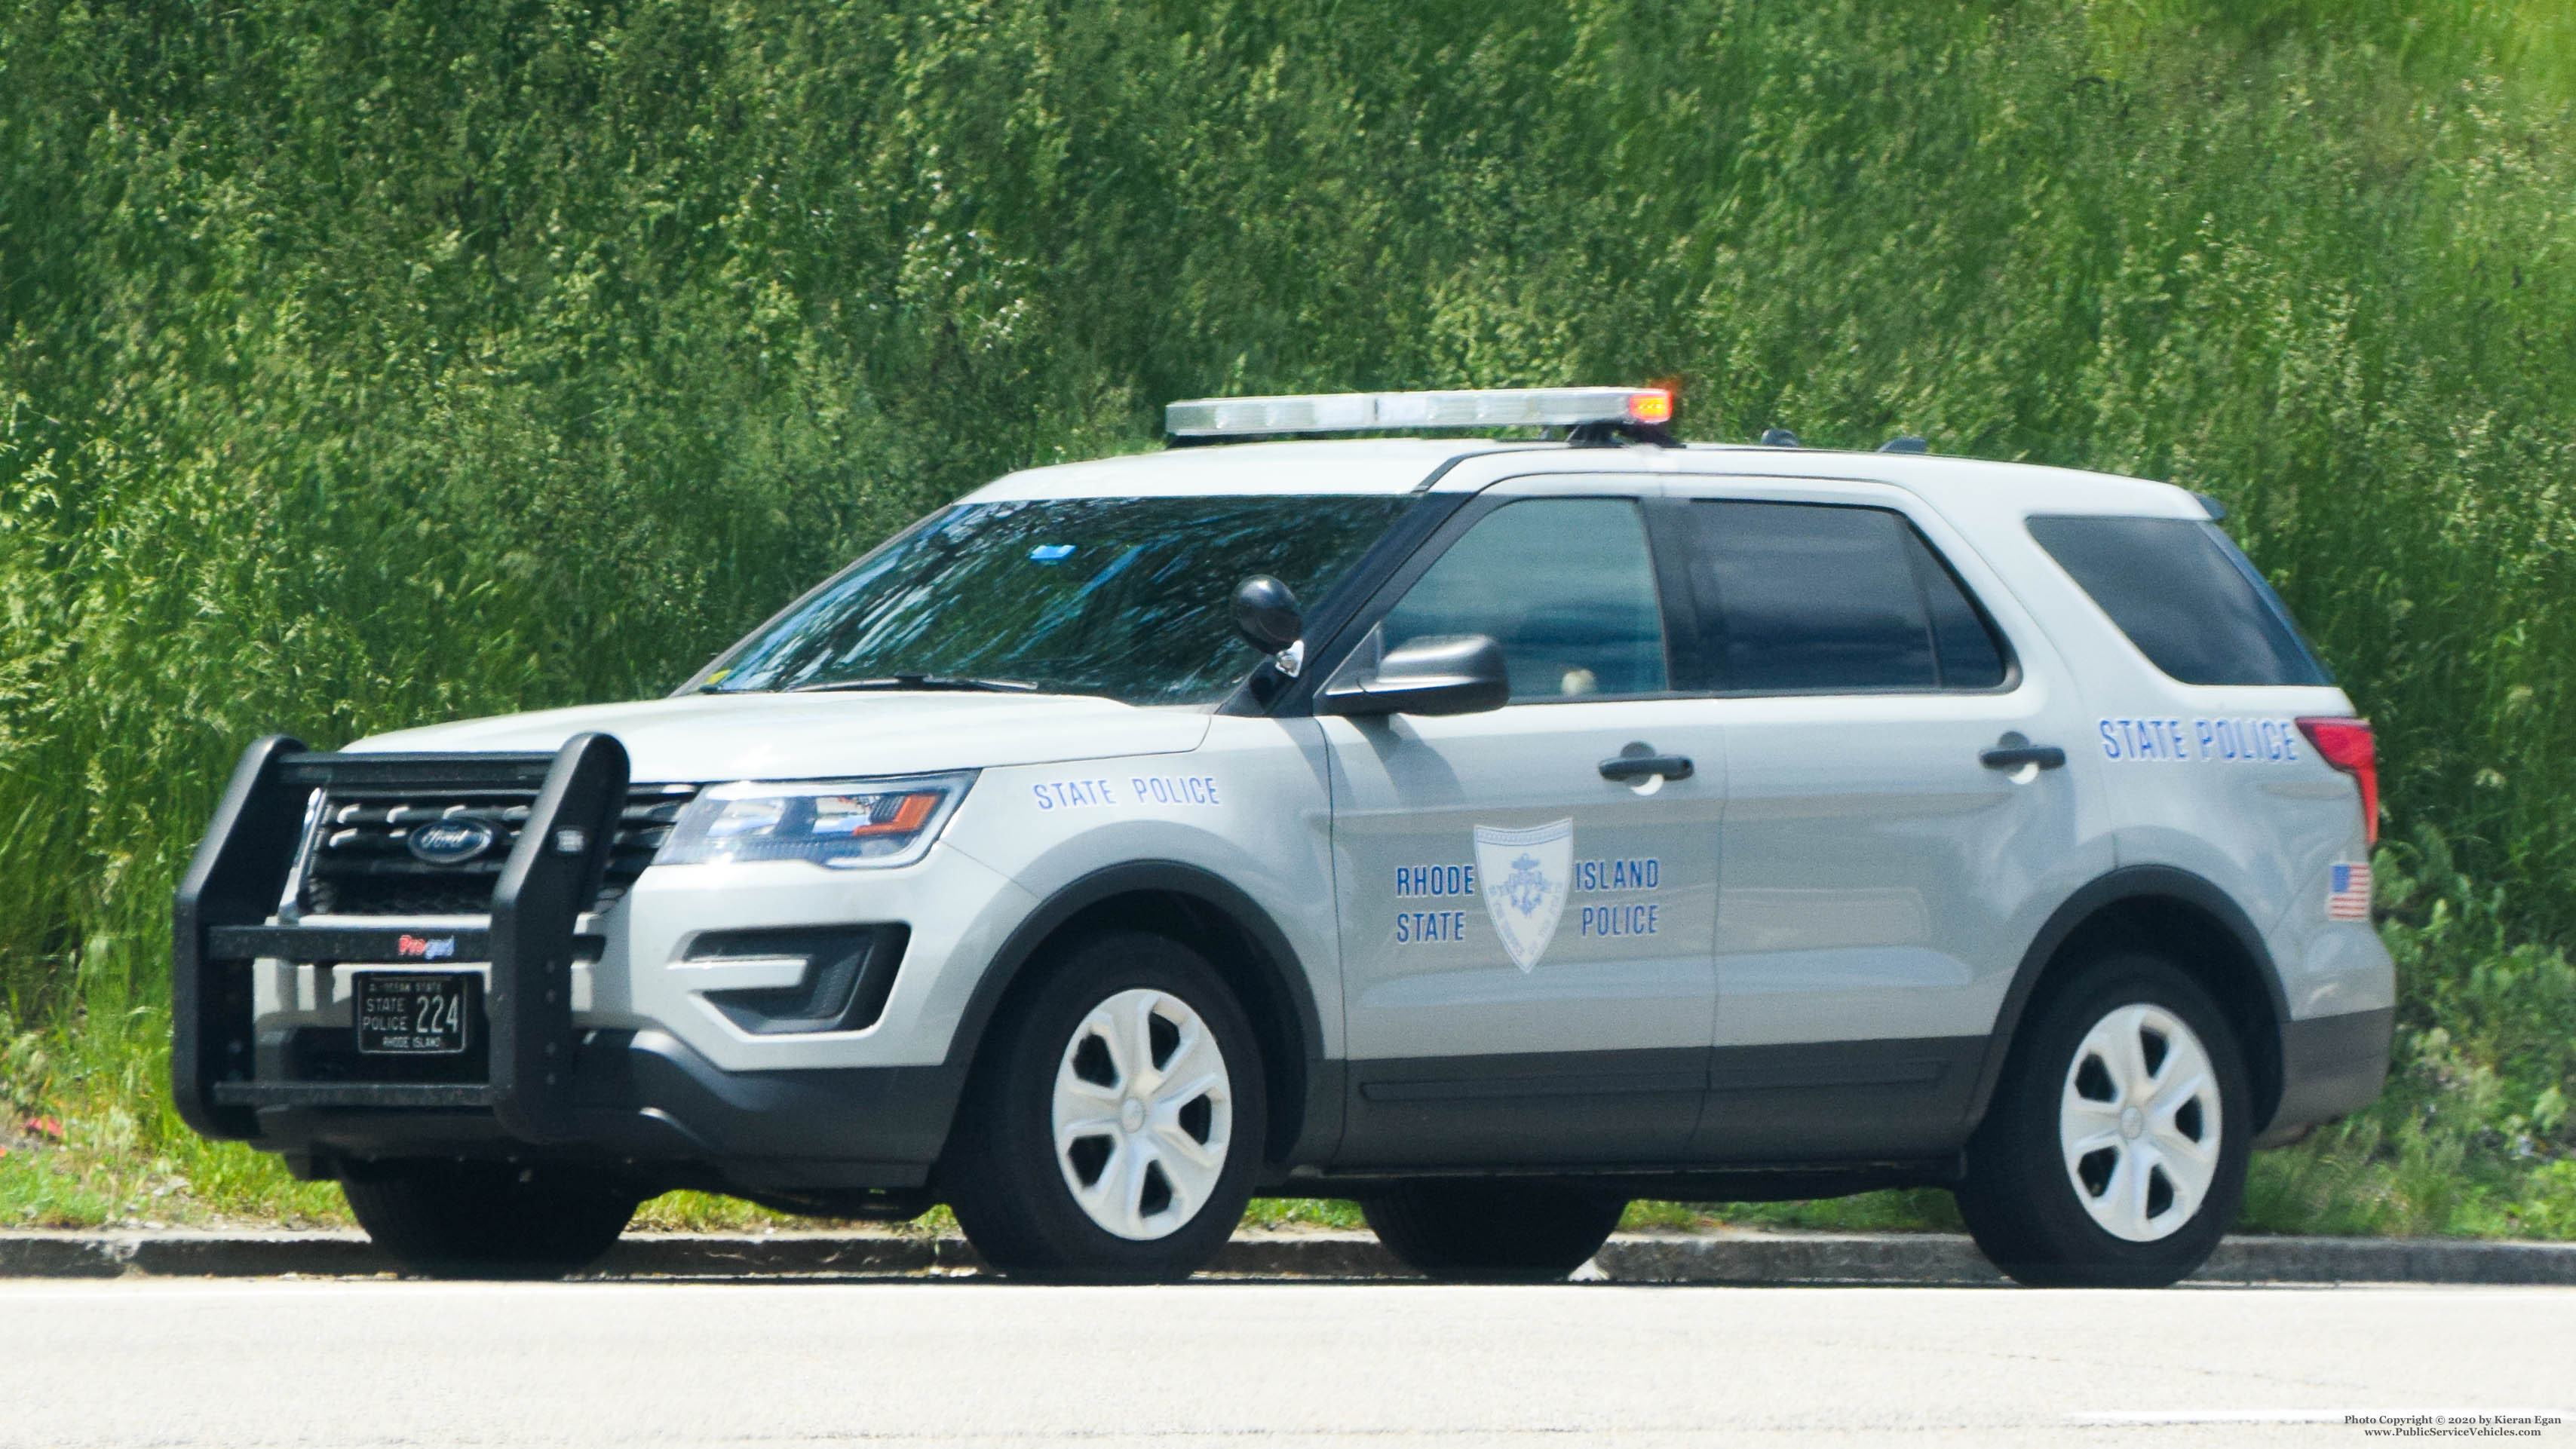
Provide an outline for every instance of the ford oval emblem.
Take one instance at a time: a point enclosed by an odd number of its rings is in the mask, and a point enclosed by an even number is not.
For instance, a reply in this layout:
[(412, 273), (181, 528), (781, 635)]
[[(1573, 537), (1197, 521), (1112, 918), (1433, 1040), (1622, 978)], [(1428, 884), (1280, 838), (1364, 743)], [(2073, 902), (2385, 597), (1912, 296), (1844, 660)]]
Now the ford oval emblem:
[(484, 854), (497, 839), (497, 833), (490, 823), (476, 819), (453, 818), (435, 822), (415, 829), (407, 836), (406, 845), (411, 854), (423, 862), (437, 866), (462, 865)]

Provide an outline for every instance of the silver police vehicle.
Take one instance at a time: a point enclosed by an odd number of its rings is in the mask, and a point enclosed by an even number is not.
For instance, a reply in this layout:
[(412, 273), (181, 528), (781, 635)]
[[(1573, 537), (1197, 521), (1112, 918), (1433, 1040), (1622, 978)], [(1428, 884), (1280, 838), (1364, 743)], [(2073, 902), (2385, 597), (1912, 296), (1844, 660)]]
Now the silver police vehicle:
[(1210, 1262), (1255, 1194), (1351, 1199), (1403, 1260), (1438, 1278), (1549, 1278), (1582, 1265), (1637, 1196), (1737, 1202), (1940, 1185), (1995, 1263), (2029, 1284), (2166, 1284), (2202, 1263), (2237, 1208), (2250, 1154), (2371, 1101), (2387, 1070), (2393, 968), (2370, 923), (2373, 736), (2202, 498), (2159, 482), (1926, 455), (1913, 439), (1874, 453), (1676, 444), (1665, 391), (1602, 388), (1227, 399), (1173, 404), (1167, 451), (1013, 473), (922, 520), (788, 606), (668, 697), (415, 728), (322, 754), (273, 736), (245, 756), (177, 898), (175, 1096), (190, 1124), (337, 1182), (375, 1240), (428, 1273), (563, 1273), (605, 1252), (645, 1197), (695, 1187), (805, 1214), (903, 1219), (945, 1202), (983, 1257), (1009, 1275), (1095, 1281), (1173, 1279)]

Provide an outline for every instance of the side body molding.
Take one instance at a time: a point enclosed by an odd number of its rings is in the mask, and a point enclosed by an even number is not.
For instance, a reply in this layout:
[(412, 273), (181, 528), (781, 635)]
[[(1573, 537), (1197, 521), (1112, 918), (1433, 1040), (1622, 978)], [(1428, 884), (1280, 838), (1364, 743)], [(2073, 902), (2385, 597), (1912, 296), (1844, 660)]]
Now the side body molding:
[(1966, 1126), (1971, 1132), (1985, 1115), (2024, 1012), (2049, 963), (2079, 930), (2106, 909), (2128, 902), (2175, 902), (2217, 922), (2258, 976), (2268, 1006), (2271, 1040), (2244, 1042), (2256, 1097), (2267, 1120), (2281, 1101), (2282, 1032), (2290, 1017), (2279, 971), (2260, 931), (2228, 894), (2201, 876), (2169, 866), (2139, 865), (2118, 868), (2077, 889), (2047, 920), (2026, 950), (1999, 1011), (1969, 1105)]
[(1268, 1157), (1275, 1163), (1321, 1162), (1339, 1145), (1344, 1107), (1341, 1063), (1322, 1058), (1323, 1027), (1303, 963), (1265, 910), (1241, 889), (1205, 869), (1174, 861), (1135, 860), (1085, 874), (1057, 891), (1021, 923), (998, 950), (966, 1003), (944, 1067), (961, 1091), (995, 1013), (1015, 982), (1050, 937), (1080, 917), (1123, 897), (1152, 896), (1183, 906), (1200, 932), (1220, 938), (1236, 934), (1252, 959), (1218, 965), (1241, 991), (1267, 1054), (1273, 1054)]

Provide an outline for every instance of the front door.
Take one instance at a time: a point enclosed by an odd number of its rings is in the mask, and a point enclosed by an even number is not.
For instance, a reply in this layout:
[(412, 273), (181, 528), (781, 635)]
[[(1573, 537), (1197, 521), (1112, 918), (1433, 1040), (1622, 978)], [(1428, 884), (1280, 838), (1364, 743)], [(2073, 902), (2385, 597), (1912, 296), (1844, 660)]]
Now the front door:
[[(1501, 645), (1512, 681), (1511, 703), (1490, 713), (1448, 717), (1327, 718), (1352, 1096), (1340, 1164), (1483, 1165), (1671, 1161), (1685, 1148), (1699, 1109), (1715, 990), (1710, 961), (1724, 759), (1702, 704), (1674, 697), (1658, 575), (1639, 498), (1599, 494), (1636, 480), (1554, 478), (1500, 484), (1449, 524), (1426, 571), (1393, 586), (1401, 593), (1352, 664), (1416, 637), (1484, 633)], [(1643, 756), (1688, 758), (1687, 774), (1620, 777), (1604, 763)]]

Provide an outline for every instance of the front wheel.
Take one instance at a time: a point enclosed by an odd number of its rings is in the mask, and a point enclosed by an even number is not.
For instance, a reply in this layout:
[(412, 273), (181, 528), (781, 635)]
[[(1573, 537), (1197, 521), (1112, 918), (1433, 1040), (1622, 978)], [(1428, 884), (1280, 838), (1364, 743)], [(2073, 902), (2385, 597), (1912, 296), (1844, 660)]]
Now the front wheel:
[(1248, 1018), (1212, 967), (1194, 950), (1159, 935), (1115, 931), (1077, 945), (1055, 963), (1047, 979), (1000, 1022), (982, 1052), (942, 1171), (946, 1195), (968, 1239), (990, 1264), (1008, 1276), (1064, 1281), (1137, 1282), (1181, 1279), (1213, 1259), (1242, 1216), (1262, 1150), (1265, 1098), (1259, 1048)]
[(1626, 1199), (1567, 1184), (1466, 1181), (1418, 1182), (1378, 1192), (1363, 1200), (1364, 1217), (1381, 1242), (1406, 1264), (1430, 1278), (1449, 1281), (1532, 1282), (1563, 1279), (1598, 1253), (1626, 1209)]
[(2198, 1268), (2216, 1247), (2241, 1198), (2255, 1123), (2242, 1052), (2221, 1011), (2203, 988), (2175, 965), (2153, 954), (2121, 953), (2095, 960), (2041, 1006), (2014, 1047), (1987, 1117), (1971, 1140), (1958, 1208), (1981, 1249), (2008, 1275), (2033, 1286), (2166, 1286)]
[(340, 1184), (353, 1213), (374, 1242), (412, 1271), (439, 1277), (531, 1278), (560, 1276), (592, 1264), (616, 1242), (639, 1204), (639, 1194), (625, 1185), (598, 1175), (561, 1167), (472, 1162), (445, 1162), (381, 1169)]

